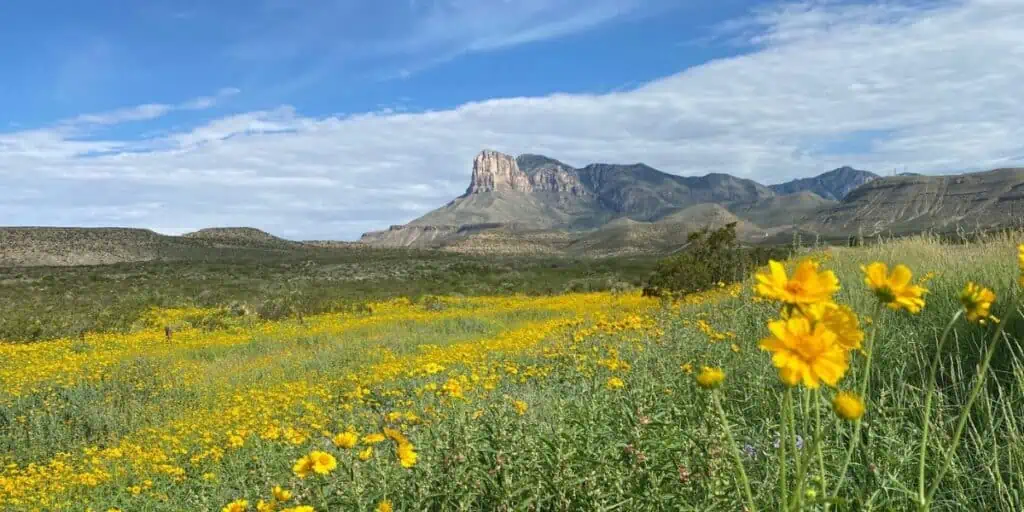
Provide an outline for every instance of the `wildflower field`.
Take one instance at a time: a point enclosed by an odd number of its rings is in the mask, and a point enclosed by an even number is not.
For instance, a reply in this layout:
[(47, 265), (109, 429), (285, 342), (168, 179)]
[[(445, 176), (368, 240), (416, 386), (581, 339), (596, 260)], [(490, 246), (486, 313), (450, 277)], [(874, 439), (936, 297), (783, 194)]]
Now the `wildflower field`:
[(91, 332), (58, 339), (0, 344), (0, 510), (150, 511), (691, 510), (1024, 510), (1024, 356), (1021, 352), (1020, 272), (1017, 242), (1006, 237), (969, 245), (951, 245), (920, 237), (866, 247), (822, 249), (770, 264), (748, 280), (671, 300), (642, 297), (639, 291), (389, 299), (337, 312), (269, 319), (224, 307), (153, 308), (140, 314), (129, 331)]

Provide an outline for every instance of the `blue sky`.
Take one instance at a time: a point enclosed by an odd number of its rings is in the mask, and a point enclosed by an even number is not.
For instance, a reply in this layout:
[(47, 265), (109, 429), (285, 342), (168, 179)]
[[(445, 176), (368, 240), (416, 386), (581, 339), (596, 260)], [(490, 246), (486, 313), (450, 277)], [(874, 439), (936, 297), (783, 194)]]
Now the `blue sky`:
[(214, 225), (251, 225), (291, 238), (353, 239), (363, 231), (409, 221), (464, 191), (473, 155), (485, 146), (511, 153), (540, 152), (573, 164), (643, 161), (667, 172), (689, 175), (723, 172), (773, 183), (848, 164), (882, 173), (895, 169), (936, 173), (1019, 164), (1024, 153), (1024, 96), (1024, 3), (1016, 0), (891, 0), (887, 1), (661, 0), (312, 0), (85, 2), (8, 2), (0, 8), (0, 184), (0, 223), (10, 225), (123, 225), (174, 233)]

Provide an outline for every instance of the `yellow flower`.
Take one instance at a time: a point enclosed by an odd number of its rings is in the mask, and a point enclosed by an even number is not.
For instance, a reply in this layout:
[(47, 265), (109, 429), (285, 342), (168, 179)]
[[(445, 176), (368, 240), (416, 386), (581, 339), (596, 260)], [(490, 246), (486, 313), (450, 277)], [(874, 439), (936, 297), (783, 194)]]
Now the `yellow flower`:
[(831, 386), (835, 386), (848, 369), (848, 353), (842, 345), (838, 343), (837, 335), (826, 327), (822, 321), (812, 326), (810, 319), (800, 315), (794, 315), (786, 319), (769, 322), (768, 327), (772, 335), (762, 340), (759, 345), (761, 349), (772, 352), (772, 361), (779, 371), (780, 380), (792, 387), (802, 382), (806, 386), (813, 389), (818, 387), (822, 381)]
[[(798, 313), (808, 318), (814, 323), (820, 322), (830, 331), (836, 334), (838, 343), (848, 350), (860, 349), (865, 333), (859, 328), (857, 314), (848, 306), (831, 303), (820, 303), (804, 306)], [(784, 318), (791, 316), (784, 314)]]
[(693, 366), (691, 362), (687, 362), (680, 367), (683, 372), (688, 375), (692, 374), (693, 370)]
[(525, 414), (528, 409), (528, 404), (521, 400), (513, 400), (513, 406), (518, 414), (521, 415)]
[(375, 509), (375, 512), (393, 512), (393, 506), (391, 500), (385, 499), (378, 503)]
[(299, 506), (283, 509), (282, 508), (281, 512), (315, 512), (314, 507), (306, 505), (302, 505), (304, 506)]
[(416, 464), (418, 456), (413, 445), (408, 442), (404, 442), (398, 444), (397, 451), (397, 455), (403, 468), (411, 468)]
[(706, 389), (712, 389), (717, 388), (721, 384), (725, 377), (725, 372), (718, 368), (704, 366), (696, 378), (697, 384)]
[(625, 384), (620, 378), (616, 377), (610, 377), (607, 382), (606, 385), (608, 389), (619, 389), (623, 388)]
[(1019, 284), (1024, 288), (1024, 244), (1019, 244), (1017, 248), (1018, 250), (1018, 266), (1020, 273), (1018, 280)]
[(327, 475), (336, 468), (337, 462), (333, 455), (329, 453), (321, 451), (311, 451), (308, 455), (301, 458), (297, 461), (293, 467), (293, 471), (299, 478), (306, 478), (311, 471), (321, 475)]
[(373, 446), (368, 446), (363, 450), (359, 452), (358, 457), (360, 460), (365, 462), (371, 458), (373, 454)]
[(286, 490), (279, 486), (276, 486), (271, 490), (275, 500), (279, 502), (285, 502), (292, 498), (293, 494), (290, 490)]
[(335, 446), (345, 449), (353, 448), (358, 442), (358, 434), (354, 432), (343, 432), (345, 433), (340, 433), (334, 436), (332, 440)]
[(457, 398), (464, 398), (463, 389), (461, 384), (456, 378), (451, 378), (442, 386), (442, 390), (448, 393), (450, 397)]
[(274, 503), (268, 503), (261, 499), (257, 504), (256, 508), (257, 512), (274, 512), (275, 508)]
[(363, 444), (371, 445), (379, 443), (385, 440), (387, 438), (383, 434), (379, 433), (375, 433), (364, 436), (362, 439)]
[(838, 279), (832, 271), (818, 272), (818, 264), (811, 260), (805, 258), (797, 266), (792, 278), (787, 277), (786, 270), (781, 262), (769, 260), (769, 273), (759, 273), (755, 276), (758, 282), (755, 291), (762, 297), (776, 300), (789, 304), (807, 304), (830, 301), (833, 294), (838, 291), (840, 287)]
[(742, 350), (741, 349), (739, 345), (735, 343), (730, 344), (730, 348), (733, 352), (738, 353)]
[(968, 282), (960, 295), (960, 300), (964, 307), (968, 321), (984, 323), (988, 318), (994, 318), (990, 313), (990, 309), (992, 304), (996, 299), (994, 292), (987, 288), (982, 287), (972, 282)]
[(879, 262), (875, 262), (861, 268), (866, 275), (865, 282), (870, 289), (875, 293), (879, 300), (893, 310), (905, 309), (912, 313), (918, 313), (924, 307), (925, 303), (921, 296), (928, 291), (922, 286), (910, 284), (912, 273), (908, 267), (901, 264), (894, 267), (890, 273), (886, 264)]
[(865, 406), (862, 400), (855, 394), (844, 391), (838, 393), (833, 400), (833, 407), (836, 414), (840, 417), (847, 420), (852, 421), (859, 419), (863, 414), (865, 410)]
[(386, 427), (383, 430), (385, 437), (399, 444), (406, 443), (408, 442), (407, 438), (398, 430)]
[(221, 512), (243, 512), (248, 510), (248, 501), (243, 499), (239, 499), (232, 502), (223, 507)]

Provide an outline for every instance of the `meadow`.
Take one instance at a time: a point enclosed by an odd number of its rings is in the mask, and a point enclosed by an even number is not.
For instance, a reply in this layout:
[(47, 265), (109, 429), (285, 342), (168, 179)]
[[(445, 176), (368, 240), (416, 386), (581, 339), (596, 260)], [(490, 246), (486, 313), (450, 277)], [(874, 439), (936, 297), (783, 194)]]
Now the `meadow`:
[[(109, 328), (61, 327), (54, 336), (8, 336), (0, 350), (0, 510), (158, 511), (671, 510), (1021, 510), (1024, 506), (1024, 357), (1021, 353), (1017, 241), (1004, 234), (971, 244), (950, 244), (921, 236), (860, 247), (807, 250), (784, 263), (790, 277), (804, 257), (839, 278), (833, 300), (857, 313), (839, 334), (863, 333), (859, 348), (791, 347), (809, 360), (826, 353), (849, 364), (840, 371), (826, 364), (794, 382), (761, 345), (775, 333), (768, 323), (799, 313), (758, 288), (755, 278), (676, 298), (645, 298), (636, 287), (608, 285), (604, 291), (575, 291), (567, 275), (606, 283), (630, 281), (563, 269), (545, 278), (548, 294), (521, 284), (455, 293), (445, 287), (404, 284), (408, 297), (302, 301), (283, 314), (262, 314), (238, 303), (245, 295), (213, 291), (200, 301), (180, 303), (194, 286), (183, 286), (164, 302), (112, 296), (104, 307), (88, 304), (74, 307), (75, 320), (61, 320), (61, 309), (34, 312), (40, 321), (76, 326), (111, 303), (132, 304), (109, 314)], [(875, 262), (907, 265), (926, 292), (919, 313), (879, 306), (898, 297), (869, 288), (862, 267)], [(969, 280), (994, 290), (993, 318), (964, 315), (961, 291)], [(244, 290), (237, 276), (206, 280), (205, 290), (231, 281)], [(852, 400), (833, 405), (838, 390), (854, 393)], [(75, 285), (83, 290), (107, 277)], [(796, 296), (814, 290), (789, 286)], [(289, 283), (287, 268), (274, 275)]]

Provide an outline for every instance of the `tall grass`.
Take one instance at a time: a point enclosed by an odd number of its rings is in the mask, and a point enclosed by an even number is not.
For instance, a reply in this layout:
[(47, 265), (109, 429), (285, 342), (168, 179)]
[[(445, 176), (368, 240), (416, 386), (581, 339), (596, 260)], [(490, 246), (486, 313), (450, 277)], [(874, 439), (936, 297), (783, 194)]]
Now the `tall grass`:
[[(751, 282), (691, 296), (675, 303), (640, 298), (637, 294), (556, 297), (543, 304), (521, 296), (516, 311), (487, 311), (431, 321), (447, 309), (441, 302), (422, 317), (333, 334), (303, 335), (301, 327), (286, 339), (256, 335), (241, 344), (196, 346), (163, 355), (158, 366), (145, 356), (126, 359), (102, 381), (0, 403), (0, 435), (12, 466), (0, 473), (0, 508), (9, 509), (219, 510), (233, 500), (272, 503), (270, 489), (279, 484), (295, 495), (276, 509), (303, 504), (319, 510), (372, 510), (386, 498), (398, 510), (739, 510), (750, 507), (732, 455), (738, 452), (756, 510), (781, 509), (779, 444), (791, 455), (811, 454), (800, 510), (918, 510), (921, 444), (928, 424), (924, 481), (936, 489), (930, 510), (1021, 510), (1024, 506), (1024, 357), (1019, 340), (1024, 326), (1016, 309), (1016, 238), (1002, 234), (971, 245), (950, 245), (924, 236), (874, 245), (813, 252), (843, 283), (837, 299), (872, 319), (874, 358), (860, 431), (819, 404), (821, 441), (814, 447), (817, 413), (811, 394), (793, 393), (793, 436), (780, 435), (779, 413), (787, 393), (768, 357), (757, 345), (779, 308), (752, 300)], [(957, 295), (968, 280), (994, 288), (1004, 333), (954, 451), (949, 450), (995, 327), (956, 322), (941, 353), (937, 344), (950, 318), (961, 308)], [(866, 289), (860, 265), (874, 261), (907, 264), (919, 278), (929, 273), (927, 303), (921, 314), (874, 313), (876, 300)], [(419, 455), (411, 469), (399, 465), (391, 439), (375, 445), (371, 458), (359, 459), (366, 446), (336, 447), (330, 436), (353, 428), (362, 436), (387, 426), (400, 430)], [(327, 451), (338, 463), (329, 473), (301, 478), (292, 471), (295, 461), (314, 450)], [(713, 394), (695, 385), (694, 377), (704, 365), (724, 368), (725, 383)], [(181, 385), (161, 368), (184, 361), (198, 369), (198, 378)], [(839, 386), (848, 389), (863, 376), (858, 362)], [(846, 474), (840, 474), (855, 431), (859, 437)], [(923, 412), (930, 383), (935, 389), (927, 419)], [(788, 465), (787, 480), (792, 487), (798, 468)], [(950, 468), (938, 479), (946, 456)]]

